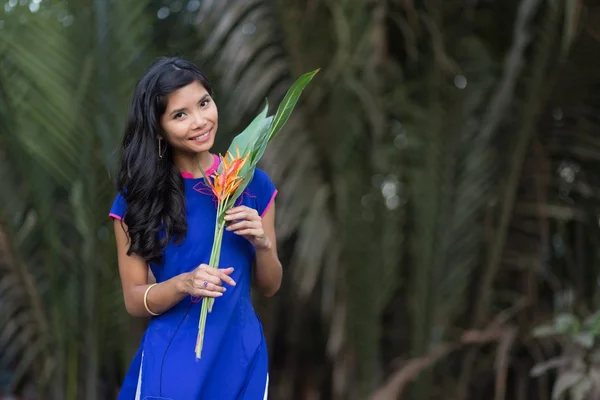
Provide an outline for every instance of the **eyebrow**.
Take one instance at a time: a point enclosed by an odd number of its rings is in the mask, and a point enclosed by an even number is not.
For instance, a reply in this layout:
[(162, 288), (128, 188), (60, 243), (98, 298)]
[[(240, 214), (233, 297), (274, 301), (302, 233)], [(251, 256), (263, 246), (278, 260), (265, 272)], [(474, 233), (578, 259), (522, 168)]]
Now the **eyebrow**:
[[(169, 116), (171, 116), (180, 112), (186, 111), (188, 109), (186, 108), (178, 108), (180, 109), (176, 109), (169, 113)], [(210, 94), (207, 93), (203, 96), (202, 96), (198, 102), (199, 103), (200, 103), (209, 98), (210, 98)]]

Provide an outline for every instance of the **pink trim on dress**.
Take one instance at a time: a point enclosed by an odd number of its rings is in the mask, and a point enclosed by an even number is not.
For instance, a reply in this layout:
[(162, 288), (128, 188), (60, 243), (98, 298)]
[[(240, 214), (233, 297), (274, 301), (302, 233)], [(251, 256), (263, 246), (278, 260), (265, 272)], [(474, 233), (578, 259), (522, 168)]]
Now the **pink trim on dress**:
[(182, 171), (181, 174), (184, 179), (192, 179), (194, 178), (192, 174), (188, 172)]
[(109, 217), (116, 219), (120, 221), (122, 220), (122, 217), (113, 213), (111, 213), (110, 212)]
[(213, 157), (214, 161), (212, 166), (206, 171), (204, 172), (208, 175), (209, 175), (215, 172), (219, 166), (220, 162), (220, 157), (215, 154), (213, 154)]
[[(210, 175), (216, 171), (220, 163), (220, 159), (216, 154), (212, 154), (214, 161), (210, 168), (205, 171), (205, 175)], [(195, 179), (192, 173), (183, 171), (181, 171), (181, 174), (184, 179)]]
[(278, 192), (279, 191), (275, 190), (269, 202), (261, 215), (261, 218), (263, 218), (266, 214), (269, 209), (274, 202), (276, 196)]

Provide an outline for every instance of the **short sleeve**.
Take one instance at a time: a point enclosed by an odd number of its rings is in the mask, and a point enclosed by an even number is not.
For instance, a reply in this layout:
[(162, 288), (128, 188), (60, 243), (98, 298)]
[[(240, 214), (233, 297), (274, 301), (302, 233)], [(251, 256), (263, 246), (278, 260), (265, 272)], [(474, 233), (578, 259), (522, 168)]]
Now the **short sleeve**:
[(126, 202), (123, 196), (119, 193), (116, 196), (111, 208), (109, 212), (109, 217), (114, 219), (121, 220), (122, 220), (123, 217), (126, 209)]
[(252, 190), (256, 195), (256, 200), (257, 210), (260, 216), (263, 217), (273, 204), (278, 191), (269, 176), (263, 171), (257, 168), (255, 171), (252, 183)]

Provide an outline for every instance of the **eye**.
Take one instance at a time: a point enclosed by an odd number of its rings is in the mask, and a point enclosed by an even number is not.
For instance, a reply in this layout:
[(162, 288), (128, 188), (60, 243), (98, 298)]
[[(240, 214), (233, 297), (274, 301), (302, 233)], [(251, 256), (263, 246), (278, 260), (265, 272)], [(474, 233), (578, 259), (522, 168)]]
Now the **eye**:
[(173, 118), (175, 119), (179, 119), (184, 118), (182, 117), (186, 115), (182, 112), (179, 112), (175, 114)]
[(201, 101), (200, 104), (201, 107), (205, 107), (210, 103), (210, 99), (205, 99)]

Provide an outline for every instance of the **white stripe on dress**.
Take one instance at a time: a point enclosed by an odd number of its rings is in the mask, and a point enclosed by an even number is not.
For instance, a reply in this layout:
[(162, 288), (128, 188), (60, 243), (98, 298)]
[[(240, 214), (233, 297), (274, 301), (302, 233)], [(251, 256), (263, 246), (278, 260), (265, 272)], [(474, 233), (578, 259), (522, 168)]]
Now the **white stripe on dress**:
[(269, 380), (269, 376), (267, 373), (265, 389), (264, 394), (263, 400), (267, 400), (268, 396), (268, 390)]
[(141, 396), (142, 376), (142, 367), (143, 363), (144, 353), (142, 353), (141, 361), (140, 366), (138, 378), (137, 388), (136, 391), (135, 400), (141, 400)]

